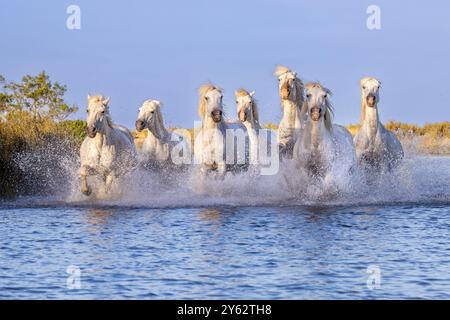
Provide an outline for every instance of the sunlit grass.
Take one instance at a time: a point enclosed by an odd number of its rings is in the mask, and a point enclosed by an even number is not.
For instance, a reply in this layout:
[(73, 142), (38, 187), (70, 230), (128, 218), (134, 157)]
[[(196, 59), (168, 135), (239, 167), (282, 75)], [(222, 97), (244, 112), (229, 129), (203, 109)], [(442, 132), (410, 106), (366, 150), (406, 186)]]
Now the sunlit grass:
[[(420, 154), (446, 155), (450, 155), (450, 122), (431, 123), (420, 126), (414, 124), (404, 123), (397, 121), (390, 121), (385, 124), (385, 128), (395, 133), (405, 148)], [(140, 131), (142, 132), (133, 131), (133, 133), (137, 147), (140, 148), (147, 135), (147, 130)], [(350, 124), (345, 126), (354, 137), (362, 125), (360, 124)], [(273, 123), (267, 123), (261, 127), (273, 130), (277, 130), (278, 126)], [(193, 133), (194, 129), (187, 129), (191, 135), (192, 141), (194, 138)], [(178, 128), (169, 128), (172, 130), (176, 130)]]

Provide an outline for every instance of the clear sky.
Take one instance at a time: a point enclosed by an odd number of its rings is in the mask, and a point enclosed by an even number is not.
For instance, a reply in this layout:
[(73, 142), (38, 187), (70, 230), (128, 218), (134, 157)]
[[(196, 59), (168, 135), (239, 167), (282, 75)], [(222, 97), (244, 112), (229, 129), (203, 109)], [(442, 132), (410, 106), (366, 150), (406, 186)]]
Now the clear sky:
[[(150, 98), (162, 100), (165, 105), (163, 110), (166, 125), (192, 127), (197, 117), (197, 88), (208, 80), (224, 88), (226, 108), (230, 117), (235, 118), (234, 90), (240, 86), (255, 91), (260, 104), (262, 122), (278, 122), (281, 115), (276, 79), (272, 74), (276, 64), (284, 64), (295, 70), (304, 81), (320, 81), (334, 92), (332, 99), (335, 109), (335, 122), (344, 124), (357, 122), (360, 116), (358, 80), (368, 74), (382, 80), (380, 114), (383, 121), (393, 119), (421, 124), (450, 119), (450, 64), (450, 1), (364, 1), (239, 0), (139, 1), (106, 1), (94, 0), (48, 1), (0, 0), (0, 73), (10, 80), (19, 80), (23, 74), (35, 74), (44, 69), (55, 80), (67, 85), (66, 101), (79, 105), (80, 110), (73, 118), (85, 118), (87, 93), (102, 93), (111, 97), (110, 107), (115, 122), (132, 127), (139, 107), (143, 100)], [(366, 27), (367, 7), (373, 3), (381, 8), (381, 30), (370, 30)], [(76, 3), (81, 9), (81, 30), (70, 30), (66, 27), (67, 7)]]

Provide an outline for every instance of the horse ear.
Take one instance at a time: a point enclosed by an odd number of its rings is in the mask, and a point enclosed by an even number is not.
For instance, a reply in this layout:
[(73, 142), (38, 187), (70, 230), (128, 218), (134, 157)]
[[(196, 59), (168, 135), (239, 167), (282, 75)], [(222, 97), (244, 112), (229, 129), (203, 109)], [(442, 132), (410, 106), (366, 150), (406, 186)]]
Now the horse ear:
[(91, 98), (91, 97), (88, 93), (87, 98), (88, 102)]
[(296, 77), (297, 77), (297, 72), (293, 72), (293, 76)]
[(109, 101), (110, 101), (110, 97), (105, 98), (103, 101), (102, 101), (104, 105), (108, 105)]
[(234, 92), (236, 99), (238, 96), (238, 92), (236, 89)]
[(249, 93), (250, 97), (253, 97), (255, 93), (255, 90), (253, 90)]

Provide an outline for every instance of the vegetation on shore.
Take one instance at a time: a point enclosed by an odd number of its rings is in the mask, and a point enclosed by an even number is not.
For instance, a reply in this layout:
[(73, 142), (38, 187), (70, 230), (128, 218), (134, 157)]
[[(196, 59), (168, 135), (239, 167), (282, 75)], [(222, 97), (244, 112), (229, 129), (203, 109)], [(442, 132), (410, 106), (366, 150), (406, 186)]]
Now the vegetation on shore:
[[(385, 124), (385, 128), (395, 133), (401, 142), (406, 151), (417, 154), (440, 155), (450, 155), (450, 122), (447, 121), (438, 123), (426, 124), (422, 126), (394, 121), (390, 121)], [(142, 145), (143, 141), (147, 135), (147, 130), (141, 131), (143, 132), (132, 131), (138, 148)], [(346, 126), (346, 127), (354, 137), (361, 126), (361, 124), (351, 124)], [(277, 130), (278, 126), (273, 123), (269, 123), (262, 126), (265, 128), (273, 130)], [(193, 140), (194, 129), (188, 129)], [(177, 128), (170, 128), (175, 130)]]
[[(422, 126), (394, 121), (389, 121), (384, 124), (385, 128), (395, 133), (405, 150), (414, 153), (419, 154), (440, 155), (450, 155), (450, 122), (446, 121), (437, 123), (428, 123)], [(354, 137), (357, 132), (362, 124), (353, 124), (346, 126)]]
[[(66, 87), (50, 80), (44, 71), (35, 76), (25, 75), (20, 82), (7, 82), (5, 78), (0, 76), (1, 89), (0, 94), (0, 197), (12, 197), (18, 194), (23, 195), (41, 193), (45, 193), (48, 179), (52, 179), (46, 171), (48, 167), (57, 168), (62, 165), (60, 155), (76, 154), (77, 149), (84, 138), (86, 125), (83, 120), (65, 120), (68, 116), (76, 111), (78, 107), (68, 105), (64, 100), (64, 95), (66, 91)], [(41, 166), (41, 168), (27, 172), (23, 169), (30, 166)], [(58, 169), (51, 172), (58, 172)]]

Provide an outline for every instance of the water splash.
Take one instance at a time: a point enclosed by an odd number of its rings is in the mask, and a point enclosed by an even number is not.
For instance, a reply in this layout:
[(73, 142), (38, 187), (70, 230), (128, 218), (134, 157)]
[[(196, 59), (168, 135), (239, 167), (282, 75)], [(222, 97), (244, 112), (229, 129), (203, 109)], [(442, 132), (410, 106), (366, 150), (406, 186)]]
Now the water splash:
[[(236, 206), (299, 205), (347, 205), (401, 203), (450, 203), (450, 157), (439, 157), (407, 155), (400, 166), (393, 172), (368, 176), (356, 169), (351, 175), (341, 170), (336, 166), (324, 179), (317, 181), (298, 171), (292, 165), (282, 164), (278, 174), (270, 176), (256, 176), (248, 173), (234, 174), (228, 173), (223, 180), (211, 179), (201, 183), (197, 169), (193, 168), (180, 172), (152, 172), (151, 170), (137, 169), (117, 185), (118, 192), (108, 199), (97, 199), (82, 195), (80, 191), (79, 162), (77, 153), (70, 151), (70, 147), (57, 144), (50, 144), (44, 149), (19, 155), (16, 160), (21, 170), (27, 174), (32, 191), (41, 197), (22, 198), (14, 203), (18, 205), (43, 205), (62, 204), (71, 206), (101, 206), (160, 207)], [(198, 192), (200, 183), (204, 191)]]

